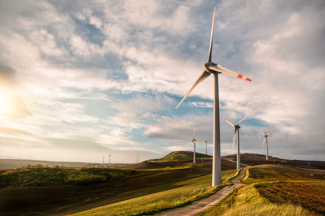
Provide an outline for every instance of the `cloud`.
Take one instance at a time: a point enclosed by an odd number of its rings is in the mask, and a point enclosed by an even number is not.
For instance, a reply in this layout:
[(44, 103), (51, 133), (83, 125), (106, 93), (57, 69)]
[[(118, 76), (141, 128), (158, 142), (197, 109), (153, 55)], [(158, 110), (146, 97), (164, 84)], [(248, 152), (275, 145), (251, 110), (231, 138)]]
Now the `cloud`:
[(193, 147), (179, 146), (167, 146), (169, 147), (164, 147), (162, 148), (166, 151), (172, 151), (170, 152), (175, 151), (189, 151), (193, 150)]
[(214, 104), (210, 102), (192, 102), (191, 101), (190, 106), (196, 107), (209, 108), (214, 108)]
[(145, 97), (141, 96), (142, 97), (138, 96), (136, 98), (124, 100), (120, 102), (114, 103), (110, 106), (122, 112), (126, 112), (139, 113), (137, 114), (151, 112), (160, 111), (168, 109), (167, 107), (170, 107), (172, 103), (176, 102), (173, 98), (166, 96), (153, 96), (155, 97), (149, 96)]
[(0, 133), (5, 134), (14, 134), (12, 135), (18, 134), (29, 135), (29, 133), (21, 130), (9, 128), (3, 127), (0, 128)]
[(17, 84), (17, 80), (16, 82), (15, 77), (16, 73), (14, 69), (8, 66), (0, 64), (0, 84), (2, 87), (3, 88), (12, 88), (16, 86)]
[[(170, 112), (172, 107), (184, 96), (202, 71), (208, 52), (213, 3), (200, 1), (182, 2), (138, 2), (130, 1), (89, 3), (83, 0), (77, 3), (56, 1), (36, 3), (32, 1), (14, 2), (0, 4), (0, 70), (1, 98), (8, 97), (15, 119), (5, 119), (0, 125), (13, 130), (3, 135), (3, 139), (10, 137), (10, 143), (36, 142), (48, 146), (59, 141), (71, 143), (71, 150), (81, 140), (90, 140), (82, 145), (102, 151), (100, 145), (126, 144), (118, 150), (130, 156), (132, 149), (146, 152), (138, 143), (145, 143), (152, 152), (169, 151), (158, 146), (180, 146), (188, 141), (195, 126), (199, 140), (212, 135), (212, 111), (213, 99), (213, 81), (212, 76), (199, 85), (190, 95), (177, 113)], [(324, 2), (320, 0), (307, 5), (304, 1), (271, 2), (263, 1), (258, 3), (223, 1), (217, 2), (216, 25), (212, 59), (228, 68), (250, 77), (253, 82), (246, 82), (220, 73), (219, 78), (220, 113), (223, 117), (236, 122), (254, 109), (254, 115), (245, 122), (241, 130), (243, 151), (263, 151), (258, 129), (277, 129), (273, 136), (270, 152), (289, 157), (304, 157), (303, 150), (294, 148), (308, 143), (310, 147), (306, 155), (320, 157), (318, 153), (323, 151), (321, 140), (325, 138), (322, 129), (325, 125), (323, 120), (324, 94), (324, 23), (318, 21), (324, 19)], [(221, 121), (221, 139), (224, 153), (231, 152), (227, 149), (232, 142), (233, 128)], [(32, 135), (17, 132), (23, 131)]]

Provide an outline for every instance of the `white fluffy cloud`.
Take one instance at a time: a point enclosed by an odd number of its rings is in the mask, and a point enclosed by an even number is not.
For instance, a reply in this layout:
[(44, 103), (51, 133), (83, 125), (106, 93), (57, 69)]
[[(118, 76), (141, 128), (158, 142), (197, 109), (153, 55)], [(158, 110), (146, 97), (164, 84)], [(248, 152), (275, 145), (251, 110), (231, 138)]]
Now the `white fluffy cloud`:
[[(185, 2), (123, 1), (116, 3), (99, 1), (92, 3), (81, 1), (72, 8), (70, 2), (42, 2), (24, 1), (21, 7), (14, 1), (0, 4), (0, 66), (12, 67), (15, 83), (5, 84), (0, 94), (8, 90), (22, 99), (29, 114), (20, 114), (19, 120), (6, 118), (0, 125), (7, 128), (2, 135), (12, 143), (42, 143), (46, 146), (57, 145), (58, 141), (52, 141), (48, 139), (72, 139), (80, 141), (78, 137), (82, 136), (88, 149), (93, 145), (98, 149), (121, 145), (118, 151), (125, 152), (129, 150), (150, 152), (171, 151), (187, 141), (195, 126), (200, 140), (212, 132), (212, 112), (213, 102), (213, 81), (212, 76), (199, 85), (190, 95), (196, 97), (195, 101), (185, 101), (182, 105), (184, 112), (171, 112), (180, 97), (184, 96), (202, 71), (207, 57), (213, 3), (198, 1)], [(259, 152), (260, 139), (257, 128), (276, 128), (278, 132), (273, 135), (276, 149), (282, 148), (289, 149), (300, 143), (310, 143), (309, 156), (325, 151), (319, 141), (324, 138), (323, 128), (325, 123), (322, 119), (323, 114), (324, 74), (325, 65), (323, 59), (325, 53), (324, 36), (324, 5), (323, 1), (314, 1), (308, 4), (303, 1), (274, 2), (265, 0), (257, 3), (252, 1), (244, 2), (222, 1), (217, 4), (213, 60), (228, 68), (239, 72), (251, 78), (251, 83), (221, 74), (219, 78), (221, 115), (232, 121), (236, 121), (254, 109), (253, 121), (243, 132), (243, 150)], [(222, 141), (226, 153), (231, 141), (232, 128), (222, 122)], [(283, 156), (302, 157), (301, 150)], [(135, 96), (121, 98), (121, 94)], [(75, 142), (70, 140), (71, 146), (75, 146)], [(273, 152), (281, 154), (279, 150)]]

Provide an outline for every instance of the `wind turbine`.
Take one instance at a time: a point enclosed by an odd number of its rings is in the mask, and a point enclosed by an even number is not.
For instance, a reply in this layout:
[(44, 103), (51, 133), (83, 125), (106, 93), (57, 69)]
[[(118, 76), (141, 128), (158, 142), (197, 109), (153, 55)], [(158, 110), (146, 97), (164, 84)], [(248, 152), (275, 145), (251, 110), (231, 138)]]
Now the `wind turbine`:
[(206, 147), (206, 156), (207, 154), (207, 136), (204, 142)]
[(235, 125), (230, 122), (224, 118), (221, 118), (232, 126), (234, 127), (234, 132), (233, 143), (233, 147), (234, 149), (234, 145), (236, 137), (236, 132), (237, 134), (237, 169), (240, 169), (240, 150), (239, 133), (239, 129), (242, 128), (238, 125), (242, 122), (250, 115), (254, 112), (253, 111), (246, 116), (240, 121)]
[[(262, 130), (260, 130), (261, 132), (264, 136), (263, 142), (263, 146), (261, 147), (264, 147), (264, 143), (266, 143), (266, 160), (268, 160), (268, 142), (267, 138), (269, 134), (273, 132), (275, 130), (273, 130), (266, 134), (263, 133)], [(265, 141), (267, 142), (264, 142)]]
[(208, 60), (204, 65), (204, 70), (197, 80), (175, 109), (176, 110), (185, 99), (192, 91), (195, 87), (205, 79), (212, 74), (214, 74), (214, 112), (213, 135), (213, 157), (212, 180), (212, 186), (220, 185), (222, 181), (221, 178), (221, 169), (220, 146), (220, 129), (219, 106), (219, 102), (218, 79), (218, 73), (222, 73), (242, 79), (248, 81), (252, 80), (242, 75), (230, 70), (225, 68), (218, 64), (212, 62), (211, 59), (212, 55), (213, 35), (214, 28), (215, 12), (216, 8), (214, 8), (214, 12), (211, 31), (209, 51)]
[(197, 141), (196, 143), (195, 134), (195, 128), (194, 131), (193, 137), (191, 142), (186, 145), (188, 145), (192, 143), (194, 144), (193, 161), (193, 163), (196, 163), (196, 145), (198, 145)]

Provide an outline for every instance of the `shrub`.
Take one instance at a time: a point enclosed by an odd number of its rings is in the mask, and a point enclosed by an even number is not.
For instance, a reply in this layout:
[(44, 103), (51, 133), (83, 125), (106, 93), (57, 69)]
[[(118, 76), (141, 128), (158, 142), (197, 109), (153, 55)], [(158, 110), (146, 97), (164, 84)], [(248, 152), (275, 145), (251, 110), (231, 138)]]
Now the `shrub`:
[(98, 175), (93, 175), (85, 173), (83, 174), (78, 176), (74, 174), (67, 177), (66, 183), (70, 184), (85, 185), (93, 183), (104, 182), (108, 179), (104, 176)]
[(41, 169), (39, 168), (44, 168), (42, 164), (38, 164), (36, 165), (32, 168)]
[(32, 168), (32, 165), (31, 164), (27, 164), (26, 167), (28, 169)]

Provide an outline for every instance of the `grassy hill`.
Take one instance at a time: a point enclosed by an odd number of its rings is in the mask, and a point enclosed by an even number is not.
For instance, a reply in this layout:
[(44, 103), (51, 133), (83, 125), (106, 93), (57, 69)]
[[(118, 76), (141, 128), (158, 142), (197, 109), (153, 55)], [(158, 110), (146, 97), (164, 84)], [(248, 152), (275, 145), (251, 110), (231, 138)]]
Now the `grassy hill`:
[[(189, 151), (174, 151), (165, 156), (165, 157), (157, 159), (151, 159), (143, 162), (146, 163), (161, 162), (165, 162), (182, 161), (189, 161), (193, 160), (193, 152)], [(212, 156), (200, 153), (196, 153), (196, 158), (198, 161), (202, 159), (212, 159)]]
[[(243, 180), (245, 185), (237, 189), (218, 205), (211, 209), (200, 214), (200, 216), (210, 216), (221, 215), (225, 216), (238, 215), (269, 215), (296, 216), (323, 215), (325, 212), (325, 182), (324, 178), (325, 174), (325, 170), (307, 169), (296, 167), (272, 165), (257, 165), (259, 166), (249, 167)], [(170, 184), (166, 184), (155, 192), (151, 191), (146, 194), (141, 194), (137, 197), (131, 197), (126, 200), (79, 212), (73, 215), (112, 215), (147, 215), (167, 209), (183, 206), (190, 203), (195, 200), (200, 199), (214, 192), (215, 187), (211, 187), (211, 175), (199, 177), (171, 184), (178, 187), (174, 188), (168, 188)], [(222, 171), (223, 179), (234, 175), (234, 170)], [(148, 187), (147, 191), (154, 189)]]
[[(135, 203), (142, 204), (138, 208), (134, 208), (133, 212), (148, 208), (153, 209), (157, 207), (172, 206), (179, 201), (179, 196), (182, 196), (181, 201), (185, 202), (207, 195), (216, 190), (210, 186), (211, 184), (211, 163), (199, 164), (193, 165), (190, 163), (186, 163), (178, 165), (174, 162), (170, 162), (176, 164), (171, 166), (170, 163), (152, 164), (141, 163), (141, 166), (146, 169), (129, 169), (123, 168), (119, 169), (105, 168), (46, 168), (36, 167), (12, 170), (5, 173), (0, 174), (0, 187), (1, 182), (6, 183), (0, 189), (0, 215), (67, 215), (84, 211), (99, 207), (137, 199)], [(153, 205), (147, 206), (146, 202), (139, 201), (139, 197), (157, 193), (163, 195), (165, 201), (157, 206)], [(236, 172), (235, 167), (235, 163), (222, 160), (222, 174), (223, 178), (227, 178)], [(89, 182), (89, 180), (86, 185), (74, 184), (78, 182), (69, 182), (73, 184), (67, 184), (69, 180), (69, 176), (73, 176), (75, 180), (87, 180), (95, 176), (92, 175), (98, 175), (106, 177), (106, 181)], [(175, 194), (168, 190), (174, 190), (177, 195), (170, 198), (164, 196)], [(108, 178), (108, 175), (116, 177), (115, 180)], [(154, 195), (157, 199), (162, 196)], [(199, 190), (195, 189), (200, 185)], [(16, 207), (19, 202), (19, 208)], [(155, 167), (159, 164), (159, 168)], [(38, 186), (34, 186), (36, 182)]]
[[(151, 163), (141, 163), (120, 168), (44, 168), (38, 166), (30, 168), (17, 169), (0, 173), (0, 215), (68, 215), (72, 214), (80, 215), (111, 215), (145, 215), (176, 207), (187, 205), (195, 200), (200, 199), (220, 189), (220, 186), (211, 188), (211, 177), (212, 157), (208, 155), (197, 153), (198, 160), (205, 159), (204, 163), (191, 164), (193, 152), (179, 151), (171, 153), (160, 159), (156, 159)], [(253, 154), (241, 154), (241, 158), (244, 164), (253, 165), (248, 168), (245, 177), (241, 180), (246, 184), (241, 188), (237, 189), (224, 200), (214, 208), (201, 214), (206, 216), (221, 215), (325, 215), (325, 170), (315, 167), (325, 162), (313, 162), (307, 167), (305, 161), (289, 160), (271, 157), (275, 160), (265, 161), (265, 155)], [(222, 179), (226, 179), (236, 174), (236, 155), (228, 155), (221, 158), (222, 174)]]
[[(254, 166), (255, 165), (269, 164), (278, 165), (284, 165), (289, 166), (287, 165), (298, 167), (310, 168), (325, 169), (325, 162), (323, 161), (300, 160), (296, 160), (296, 159), (292, 160), (288, 159), (284, 159), (272, 156), (269, 156), (269, 160), (266, 160), (265, 155), (252, 153), (242, 153), (241, 155), (240, 153), (241, 163)], [(238, 160), (237, 159), (237, 154), (230, 154), (232, 155), (223, 156), (222, 158), (234, 161)]]

